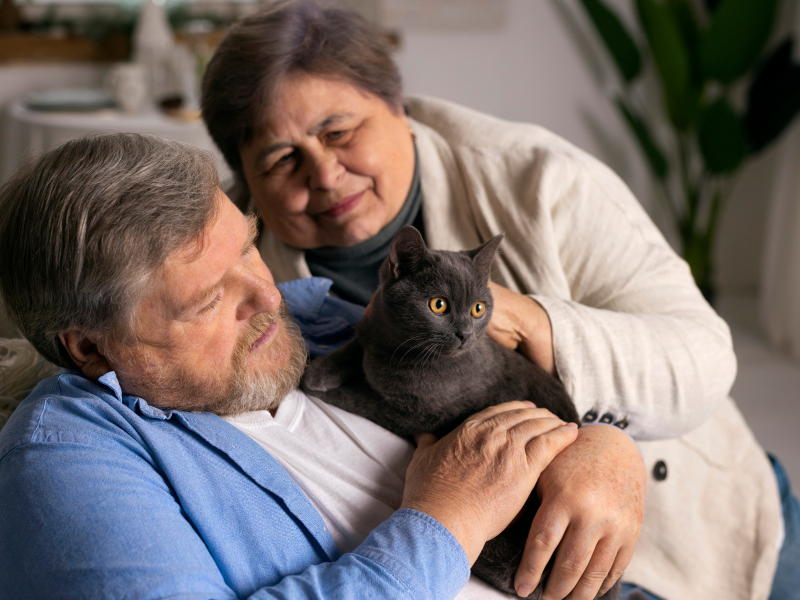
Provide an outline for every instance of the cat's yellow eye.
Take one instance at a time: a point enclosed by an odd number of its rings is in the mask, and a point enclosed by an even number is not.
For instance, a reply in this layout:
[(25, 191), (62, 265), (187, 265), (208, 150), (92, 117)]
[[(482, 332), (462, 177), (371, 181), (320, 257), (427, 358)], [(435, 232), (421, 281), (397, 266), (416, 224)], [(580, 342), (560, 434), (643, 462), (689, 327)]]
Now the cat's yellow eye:
[(482, 316), (485, 311), (485, 305), (481, 302), (476, 302), (472, 308), (471, 312), (472, 316), (477, 318)]
[(429, 301), (429, 306), (432, 311), (437, 314), (441, 314), (445, 312), (448, 306), (447, 301), (443, 298), (434, 298)]

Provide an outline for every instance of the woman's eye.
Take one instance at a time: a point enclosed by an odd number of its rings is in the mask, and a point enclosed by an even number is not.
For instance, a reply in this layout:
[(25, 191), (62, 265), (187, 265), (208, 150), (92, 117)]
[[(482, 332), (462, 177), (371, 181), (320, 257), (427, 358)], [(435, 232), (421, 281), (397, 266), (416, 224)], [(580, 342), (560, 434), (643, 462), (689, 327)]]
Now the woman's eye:
[(293, 162), (295, 156), (295, 152), (290, 152), (281, 156), (267, 168), (266, 173), (269, 173), (275, 169), (279, 169), (288, 165)]
[(325, 134), (325, 139), (327, 143), (347, 143), (351, 138), (352, 128), (347, 130), (341, 130), (331, 131)]
[(477, 302), (472, 306), (471, 312), (472, 316), (477, 318), (482, 316), (485, 311), (485, 305), (481, 302)]
[(436, 298), (430, 299), (429, 305), (430, 309), (436, 314), (440, 314), (444, 313), (447, 309), (448, 305), (446, 300), (442, 298)]

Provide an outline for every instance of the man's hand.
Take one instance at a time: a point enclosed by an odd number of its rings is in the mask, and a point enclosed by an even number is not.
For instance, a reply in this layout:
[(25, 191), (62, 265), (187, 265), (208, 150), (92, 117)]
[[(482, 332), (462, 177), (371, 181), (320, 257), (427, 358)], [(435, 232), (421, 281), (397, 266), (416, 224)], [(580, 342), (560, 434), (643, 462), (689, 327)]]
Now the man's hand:
[(522, 596), (526, 588), (536, 586), (548, 561), (555, 550), (555, 563), (544, 590), (543, 600), (561, 600), (571, 593), (570, 600), (590, 600), (610, 589), (628, 565), (640, 532), (643, 515), (646, 484), (646, 472), (641, 453), (629, 436), (612, 426), (592, 426), (581, 429), (577, 441), (555, 457), (539, 478), (536, 489), (542, 503), (533, 521), (522, 560), (516, 574), (515, 586)]
[(415, 509), (430, 515), (444, 525), (462, 545), (472, 566), (486, 541), (498, 535), (521, 510), (540, 474), (557, 454), (577, 438), (575, 424), (566, 424), (546, 410), (537, 408), (530, 402), (509, 402), (488, 408), (467, 419), (462, 425), (437, 442), (432, 435), (420, 436), (417, 449), (407, 471), (402, 507)]
[(508, 289), (490, 281), (488, 286), (492, 292), (494, 303), (491, 320), (485, 332), (497, 343), (513, 350), (519, 349), (522, 354), (550, 374), (555, 376), (555, 368), (552, 330), (549, 318), (544, 308), (531, 298)]

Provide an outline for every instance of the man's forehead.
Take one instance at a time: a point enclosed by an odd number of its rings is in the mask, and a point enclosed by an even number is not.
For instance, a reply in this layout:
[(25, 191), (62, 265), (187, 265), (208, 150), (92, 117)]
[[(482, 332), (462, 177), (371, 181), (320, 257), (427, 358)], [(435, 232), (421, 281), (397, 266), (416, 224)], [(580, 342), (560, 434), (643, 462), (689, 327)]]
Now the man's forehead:
[(257, 228), (254, 220), (249, 220), (220, 192), (219, 205), (215, 216), (198, 238), (171, 253), (160, 270), (158, 292), (162, 302), (167, 302), (172, 310), (183, 310), (200, 298), (204, 291), (220, 283), (228, 269), (238, 261), (244, 246), (248, 244)]

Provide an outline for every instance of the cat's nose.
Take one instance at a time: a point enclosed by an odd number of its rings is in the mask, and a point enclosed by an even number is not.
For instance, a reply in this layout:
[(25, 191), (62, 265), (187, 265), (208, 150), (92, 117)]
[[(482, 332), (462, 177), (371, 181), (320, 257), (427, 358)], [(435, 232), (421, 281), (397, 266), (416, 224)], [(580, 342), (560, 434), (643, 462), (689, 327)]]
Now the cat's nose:
[(460, 340), (460, 344), (462, 347), (470, 340), (472, 336), (472, 332), (468, 331), (456, 331), (455, 333), (456, 337)]

